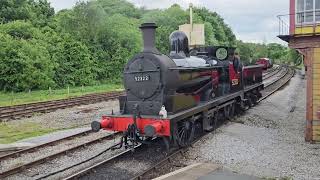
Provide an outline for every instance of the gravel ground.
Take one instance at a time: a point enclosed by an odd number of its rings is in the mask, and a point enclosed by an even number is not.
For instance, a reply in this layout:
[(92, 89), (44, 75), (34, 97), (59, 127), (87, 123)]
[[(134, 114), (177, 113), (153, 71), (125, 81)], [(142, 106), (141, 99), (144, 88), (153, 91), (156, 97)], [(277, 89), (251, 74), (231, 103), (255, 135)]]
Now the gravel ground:
[[(27, 122), (37, 123), (44, 127), (49, 127), (53, 129), (65, 129), (88, 126), (93, 120), (100, 118), (102, 114), (110, 114), (112, 110), (117, 111), (119, 106), (118, 101), (109, 101), (95, 104), (86, 105), (65, 109), (57, 110), (57, 111), (45, 114), (39, 114), (32, 117), (8, 122), (10, 124), (18, 124), (22, 121)], [(80, 150), (62, 157), (52, 160), (47, 163), (37, 166), (37, 168), (32, 168), (14, 176), (9, 177), (8, 179), (35, 179), (47, 174), (47, 173), (55, 171), (71, 165), (75, 163), (93, 156), (99, 153), (119, 141), (119, 138), (113, 141), (107, 140), (101, 142), (101, 143), (89, 146), (85, 149)], [(45, 151), (31, 153), (24, 157), (8, 160), (0, 163), (0, 171), (4, 170), (15, 165), (19, 165), (25, 162), (27, 162), (34, 158), (40, 158), (61, 150), (66, 149), (93, 139), (106, 135), (106, 132), (102, 132), (93, 134), (84, 138), (78, 138), (73, 140), (60, 143), (55, 146), (45, 148)], [(96, 159), (71, 170), (69, 170), (57, 176), (50, 177), (49, 179), (61, 179), (58, 177), (62, 177), (82, 169), (120, 152), (118, 151), (109, 151)]]
[(4, 171), (10, 169), (10, 168), (18, 166), (22, 164), (25, 164), (32, 161), (46, 157), (61, 151), (66, 150), (84, 143), (89, 142), (95, 139), (106, 136), (107, 135), (111, 133), (102, 132), (102, 131), (98, 133), (91, 133), (87, 135), (78, 137), (76, 138), (66, 140), (55, 144), (51, 146), (47, 146), (43, 148), (38, 149), (34, 152), (26, 153), (19, 157), (10, 158), (6, 160), (1, 161), (0, 164), (0, 171)]
[[(80, 150), (70, 152), (66, 155), (59, 157), (37, 166), (26, 170), (18, 174), (16, 174), (7, 178), (9, 180), (18, 180), (22, 179), (26, 180), (37, 179), (42, 177), (48, 174), (62, 169), (68, 167), (72, 165), (90, 158), (96, 155), (110, 147), (119, 142), (119, 138), (112, 140), (105, 140), (100, 142), (93, 145), (90, 145), (85, 148), (79, 149)], [(119, 150), (109, 151), (88, 162), (71, 169), (58, 174), (47, 178), (51, 180), (54, 179), (61, 179), (81, 170), (92, 165), (102, 161), (103, 160), (111, 157), (123, 151), (123, 149)]]
[(110, 114), (113, 108), (115, 112), (119, 111), (119, 106), (118, 101), (110, 101), (104, 102), (94, 104), (78, 106), (76, 107), (65, 109), (61, 109), (54, 112), (49, 113), (45, 114), (38, 114), (30, 118), (25, 118), (18, 120), (6, 122), (9, 124), (18, 124), (22, 121), (28, 123), (28, 122), (37, 123), (44, 127), (55, 129), (65, 129), (78, 127), (82, 127), (85, 125), (89, 125), (92, 121), (101, 117), (101, 114)]
[(231, 122), (223, 126), (216, 131), (206, 136), (192, 147), (188, 153), (187, 157), (182, 160), (183, 164), (191, 164), (197, 162), (205, 162), (221, 164), (225, 167), (243, 174), (247, 174), (262, 177), (272, 178), (287, 177), (295, 179), (311, 179), (313, 180), (320, 179), (320, 144), (309, 144), (304, 141), (305, 115), (305, 97), (306, 93), (305, 82), (297, 74), (290, 82), (288, 86), (267, 99), (236, 120), (238, 123)]
[(85, 180), (106, 180), (104, 179), (113, 180), (124, 180), (133, 178), (136, 175), (140, 173), (149, 168), (153, 164), (158, 162), (166, 156), (163, 152), (163, 148), (152, 146), (148, 147), (144, 146), (137, 150), (132, 154), (130, 153), (122, 157), (114, 162), (108, 163), (100, 167), (95, 169), (94, 172), (80, 178), (78, 179)]

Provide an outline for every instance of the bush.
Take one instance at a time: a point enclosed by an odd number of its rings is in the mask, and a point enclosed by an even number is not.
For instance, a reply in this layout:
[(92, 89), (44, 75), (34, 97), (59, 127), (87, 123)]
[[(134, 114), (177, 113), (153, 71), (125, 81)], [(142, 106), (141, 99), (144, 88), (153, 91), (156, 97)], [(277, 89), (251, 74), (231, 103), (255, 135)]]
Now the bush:
[(56, 61), (57, 65), (55, 68), (55, 74), (54, 79), (56, 83), (59, 87), (64, 87), (68, 85), (74, 86), (89, 85), (94, 83), (95, 77), (95, 73), (93, 69), (94, 64), (90, 52), (85, 44), (75, 40), (69, 35), (64, 35), (63, 41), (56, 43), (56, 50), (54, 54), (53, 52), (53, 57)]
[[(123, 69), (128, 60), (141, 50), (142, 46), (141, 34), (139, 27), (142, 22), (155, 21), (158, 25), (156, 41), (157, 47), (164, 54), (169, 53), (169, 36), (173, 31), (178, 30), (179, 25), (189, 22), (189, 11), (183, 9), (176, 4), (166, 10), (147, 10), (137, 8), (132, 4), (124, 0), (101, 0), (82, 2), (77, 3), (73, 9), (59, 11), (56, 15), (48, 0), (1, 0), (0, 5), (0, 77), (0, 89), (7, 91), (21, 91), (62, 87), (98, 84), (102, 82), (121, 82)], [(235, 36), (219, 15), (204, 8), (195, 8), (194, 23), (205, 23), (206, 45), (231, 45), (235, 40)]]
[(17, 39), (7, 34), (0, 33), (0, 60), (0, 88), (7, 91), (20, 91), (34, 89), (42, 89), (47, 88), (54, 85), (53, 77), (54, 73), (54, 64), (50, 60), (50, 54), (43, 44), (36, 40), (31, 40)]

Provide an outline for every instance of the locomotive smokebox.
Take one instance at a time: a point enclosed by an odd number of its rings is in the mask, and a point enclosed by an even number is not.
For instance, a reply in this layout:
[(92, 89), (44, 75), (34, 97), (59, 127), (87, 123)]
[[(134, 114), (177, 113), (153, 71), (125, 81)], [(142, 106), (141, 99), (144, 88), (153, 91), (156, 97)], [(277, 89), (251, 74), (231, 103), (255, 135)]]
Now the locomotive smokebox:
[(155, 35), (156, 29), (157, 27), (155, 23), (143, 23), (140, 27), (140, 28), (142, 32), (144, 44), (143, 52), (150, 53), (154, 53), (158, 54), (160, 53), (155, 46)]

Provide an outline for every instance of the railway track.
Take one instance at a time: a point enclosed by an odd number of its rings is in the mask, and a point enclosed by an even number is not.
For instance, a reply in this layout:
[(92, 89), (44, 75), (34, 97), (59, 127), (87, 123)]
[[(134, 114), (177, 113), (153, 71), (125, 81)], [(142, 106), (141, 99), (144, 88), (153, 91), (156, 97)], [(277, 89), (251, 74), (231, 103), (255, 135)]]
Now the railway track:
[[(0, 171), (0, 179), (22, 171), (58, 157), (67, 154), (68, 152), (72, 152), (101, 141), (111, 139), (111, 138), (119, 135), (119, 133), (115, 133), (117, 134), (106, 135), (99, 137), (93, 139), (62, 150), (54, 152), (49, 155), (38, 158), (32, 161), (18, 164)], [(13, 158), (18, 158), (34, 152), (44, 151), (46, 147), (51, 146), (57, 146), (57, 147), (66, 141), (74, 139), (79, 137), (83, 139), (83, 137), (91, 133), (89, 130), (84, 132), (51, 142), (13, 153), (0, 157), (0, 162), (2, 163)], [(126, 159), (126, 157), (132, 157), (133, 155), (130, 150), (126, 150), (116, 155), (82, 170), (67, 177), (64, 179), (77, 179), (87, 175), (91, 172), (96, 172), (98, 168), (108, 165), (114, 165)], [(285, 85), (294, 75), (295, 71), (289, 68), (283, 68), (282, 73), (275, 78), (273, 82), (266, 85), (263, 93), (263, 97), (259, 100), (261, 101), (269, 96)], [(143, 179), (144, 176), (157, 169), (161, 165), (173, 158), (177, 155), (182, 153), (187, 149), (179, 149), (174, 152), (168, 156), (164, 156), (159, 159), (155, 162), (150, 163), (150, 167), (149, 167), (141, 173), (131, 174), (129, 178), (134, 177), (133, 179)], [(58, 172), (53, 172), (39, 179), (46, 178), (72, 168), (79, 165), (84, 162), (80, 162), (72, 166), (64, 169), (63, 169)], [(144, 145), (137, 145), (136, 148), (137, 153), (145, 151)], [(106, 149), (107, 152), (119, 144), (116, 144)]]
[(279, 77), (274, 81), (265, 85), (265, 88), (263, 92), (262, 93), (263, 98), (260, 98), (259, 102), (263, 101), (264, 100), (276, 92), (287, 84), (295, 74), (295, 70), (292, 68), (288, 67), (285, 72), (286, 73), (281, 74), (280, 77)]
[[(145, 145), (138, 145), (135, 150), (136, 151), (133, 155), (129, 149), (111, 158), (105, 160), (99, 163), (93, 165), (81, 171), (69, 176), (65, 178), (65, 180), (78, 179), (87, 179), (94, 178), (106, 179), (114, 177), (112, 174), (113, 173), (111, 169), (118, 166), (118, 164), (124, 165), (127, 158), (134, 159), (138, 162), (141, 154), (147, 155), (148, 148), (145, 147)], [(156, 178), (151, 175), (156, 171), (163, 168), (164, 166), (178, 155), (183, 154), (189, 149), (187, 147), (182, 149), (178, 149), (174, 151), (174, 152), (167, 156), (163, 156), (162, 158), (154, 160), (150, 160), (148, 168), (139, 173), (134, 174), (130, 174), (122, 178), (131, 179), (135, 180)], [(280, 73), (277, 78), (274, 79), (272, 83), (268, 83), (265, 87), (265, 89), (263, 92), (263, 97), (258, 101), (261, 101), (265, 99), (287, 84), (294, 75), (295, 71), (291, 68), (287, 67), (282, 67), (276, 74)], [(201, 139), (202, 135), (201, 137), (196, 139), (194, 143)], [(122, 175), (122, 172), (118, 173)], [(126, 167), (121, 168), (126, 169)], [(127, 167), (129, 169), (131, 167)], [(98, 173), (104, 174), (102, 175)]]
[(71, 98), (67, 99), (50, 101), (34, 103), (21, 105), (2, 107), (0, 107), (0, 122), (16, 119), (19, 119), (23, 117), (29, 117), (36, 113), (46, 113), (54, 111), (60, 109), (68, 108), (81, 105), (85, 105), (99, 102), (111, 100), (116, 99), (121, 95), (123, 95), (123, 92), (110, 92), (108, 93), (102, 93), (85, 95), (85, 96)]
[[(145, 151), (146, 145), (142, 144), (140, 144), (134, 147), (135, 153), (132, 153), (132, 150), (128, 149), (116, 155), (101, 162), (93, 165), (81, 171), (71, 175), (63, 179), (65, 180), (80, 179), (93, 173), (99, 168), (100, 168), (103, 166), (111, 168), (120, 161), (122, 160), (120, 159), (126, 159), (126, 157), (131, 157), (138, 153), (142, 154), (140, 153), (146, 154), (144, 153), (143, 152), (144, 149)], [(106, 179), (108, 179), (107, 177)]]
[(0, 157), (0, 162), (2, 162), (7, 159), (11, 158), (15, 158), (20, 156), (26, 153), (32, 152), (41, 148), (48, 146), (52, 146), (63, 141), (79, 137), (84, 136), (92, 132), (91, 130), (87, 130), (70, 136), (68, 136), (64, 138), (59, 139), (45, 143), (35, 146), (25, 149), (14, 152), (1, 156)]
[(280, 66), (277, 65), (273, 66), (273, 67), (268, 69), (263, 72), (263, 75), (267, 74), (273, 71), (279, 67)]
[(272, 76), (268, 78), (264, 78), (263, 81), (265, 87), (267, 87), (273, 84), (283, 77), (283, 75), (287, 73), (289, 70), (289, 68), (285, 66), (281, 66), (283, 67), (279, 68), (279, 70), (277, 70), (275, 74), (274, 72)]
[(263, 73), (263, 78), (264, 80), (268, 79), (272, 77), (281, 71), (282, 67), (281, 65), (279, 66), (278, 66), (275, 68), (274, 68), (266, 73), (264, 75)]
[[(46, 161), (63, 156), (76, 151), (81, 150), (81, 148), (85, 148), (88, 146), (108, 140), (112, 140), (120, 135), (118, 132), (110, 134), (102, 134), (98, 135), (95, 133), (93, 133), (89, 130), (84, 132), (80, 133), (61, 139), (29, 148), (24, 150), (19, 151), (0, 157), (0, 179), (7, 177), (14, 174), (23, 172), (25, 170), (46, 162)], [(27, 155), (31, 161), (24, 161)], [(71, 141), (78, 141), (73, 143), (75, 144), (70, 145)], [(60, 151), (61, 146), (66, 146), (61, 150)], [(42, 152), (46, 155), (38, 155), (42, 153)], [(46, 151), (50, 151), (49, 153), (45, 154)]]

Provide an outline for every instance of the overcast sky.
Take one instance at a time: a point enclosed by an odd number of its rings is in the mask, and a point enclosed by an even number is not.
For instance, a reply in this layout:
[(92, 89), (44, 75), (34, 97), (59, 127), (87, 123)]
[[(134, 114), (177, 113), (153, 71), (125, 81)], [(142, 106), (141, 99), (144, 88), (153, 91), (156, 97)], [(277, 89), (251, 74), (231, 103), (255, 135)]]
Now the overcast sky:
[[(179, 4), (186, 9), (191, 1), (195, 6), (202, 6), (207, 8), (220, 14), (231, 27), (238, 39), (249, 42), (273, 42), (284, 43), (276, 37), (278, 32), (278, 20), (276, 16), (282, 14), (289, 14), (289, 0), (128, 0), (138, 6), (144, 6), (148, 8), (166, 8), (170, 6), (175, 3)], [(60, 10), (66, 8), (70, 8), (79, 0), (49, 0), (54, 8), (57, 10)]]

